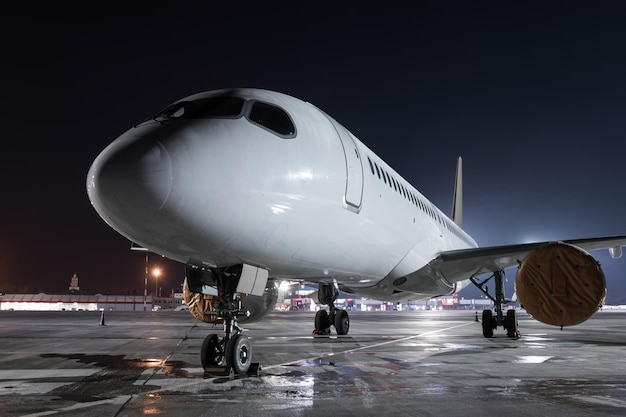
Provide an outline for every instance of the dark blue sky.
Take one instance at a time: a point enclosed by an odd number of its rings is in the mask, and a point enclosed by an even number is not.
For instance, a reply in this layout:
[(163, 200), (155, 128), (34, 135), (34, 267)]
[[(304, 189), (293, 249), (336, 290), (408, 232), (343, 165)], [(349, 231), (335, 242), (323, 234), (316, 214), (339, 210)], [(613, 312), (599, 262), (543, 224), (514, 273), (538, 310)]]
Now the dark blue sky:
[[(2, 12), (0, 31), (3, 41), (1, 67), (3, 84), (0, 167), (0, 231), (0, 291), (39, 289), (48, 292), (67, 289), (72, 273), (78, 273), (82, 290), (108, 292), (143, 291), (144, 256), (128, 250), (128, 243), (101, 220), (89, 204), (84, 186), (87, 170), (99, 151), (127, 128), (179, 98), (199, 91), (238, 86), (274, 89), (311, 102), (331, 114), (443, 210), (449, 214), (456, 156), (463, 155), (465, 180), (465, 229), (483, 246), (532, 241), (626, 234), (626, 193), (623, 188), (626, 121), (626, 10), (617, 2), (432, 2), (403, 7), (314, 5), (305, 7), (238, 2), (233, 7), (208, 5), (130, 6), (87, 6), (81, 9), (30, 6)], [(595, 252), (607, 275), (609, 300), (626, 300), (626, 262)], [(180, 284), (182, 267), (162, 260), (164, 292)]]

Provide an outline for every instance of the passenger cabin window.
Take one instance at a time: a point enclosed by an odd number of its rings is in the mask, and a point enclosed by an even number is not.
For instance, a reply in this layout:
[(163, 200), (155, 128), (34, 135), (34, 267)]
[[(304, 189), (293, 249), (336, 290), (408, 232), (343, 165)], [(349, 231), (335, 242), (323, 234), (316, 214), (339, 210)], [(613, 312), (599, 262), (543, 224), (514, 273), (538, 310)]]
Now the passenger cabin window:
[(233, 97), (208, 97), (189, 101), (178, 102), (171, 105), (154, 117), (156, 119), (196, 119), (219, 118), (235, 118), (240, 115), (243, 107), (244, 99)]
[(390, 174), (381, 167), (368, 156), (367, 157), (372, 175), (380, 179), (391, 188), (396, 190), (396, 192), (405, 198), (411, 203), (428, 215), (434, 220), (440, 223), (440, 225), (458, 237), (466, 241), (468, 240), (457, 230), (455, 225), (451, 222), (445, 216), (432, 206), (432, 207), (414, 194), (408, 186), (405, 186), (403, 182), (396, 179), (393, 174)]
[(374, 167), (372, 162), (370, 158), (368, 156), (368, 160), (371, 170), (372, 174), (375, 175)]
[(262, 102), (254, 102), (254, 103), (249, 115), (249, 120), (281, 136), (291, 136), (295, 135), (295, 127), (289, 115), (282, 109), (276, 106)]

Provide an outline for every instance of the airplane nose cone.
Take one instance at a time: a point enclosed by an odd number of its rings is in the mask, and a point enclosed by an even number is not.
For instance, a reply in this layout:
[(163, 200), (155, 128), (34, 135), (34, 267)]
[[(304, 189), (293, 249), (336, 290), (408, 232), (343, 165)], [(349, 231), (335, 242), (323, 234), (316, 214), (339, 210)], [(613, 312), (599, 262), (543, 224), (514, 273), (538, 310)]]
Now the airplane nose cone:
[(112, 226), (120, 231), (128, 232), (143, 224), (160, 211), (167, 200), (172, 187), (172, 165), (166, 149), (159, 142), (137, 139), (139, 140), (121, 140), (113, 143), (98, 156), (90, 168), (87, 180), (87, 191), (93, 206), (103, 219)]

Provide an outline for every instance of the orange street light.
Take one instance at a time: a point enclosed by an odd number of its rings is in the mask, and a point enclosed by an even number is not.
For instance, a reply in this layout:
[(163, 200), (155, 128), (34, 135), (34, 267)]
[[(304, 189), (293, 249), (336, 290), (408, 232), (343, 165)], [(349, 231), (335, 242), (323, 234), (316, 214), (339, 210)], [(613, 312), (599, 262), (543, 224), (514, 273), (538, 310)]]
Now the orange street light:
[(154, 268), (152, 272), (154, 277), (155, 277), (155, 297), (159, 296), (158, 295), (158, 279), (161, 274), (161, 269), (157, 267), (155, 268)]

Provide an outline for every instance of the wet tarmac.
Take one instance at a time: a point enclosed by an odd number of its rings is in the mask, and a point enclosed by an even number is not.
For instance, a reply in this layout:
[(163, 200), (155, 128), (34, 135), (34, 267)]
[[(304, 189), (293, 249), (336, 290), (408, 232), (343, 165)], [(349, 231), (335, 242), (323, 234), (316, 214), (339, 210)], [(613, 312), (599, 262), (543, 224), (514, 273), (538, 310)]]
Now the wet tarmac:
[(314, 313), (271, 313), (263, 321), (246, 326), (253, 349), (253, 361), (261, 364), (260, 376), (205, 378), (198, 355), (204, 338), (214, 327), (196, 320), (187, 312), (107, 312), (102, 327), (99, 312), (1, 312), (0, 317), (0, 415), (4, 417), (21, 416), (248, 416), (487, 416), (491, 415), (538, 416), (626, 416), (626, 311), (600, 312), (585, 323), (562, 330), (539, 323), (519, 313), (521, 339), (509, 339), (500, 328), (493, 339), (484, 339), (473, 311), (350, 312), (349, 336), (312, 336)]

